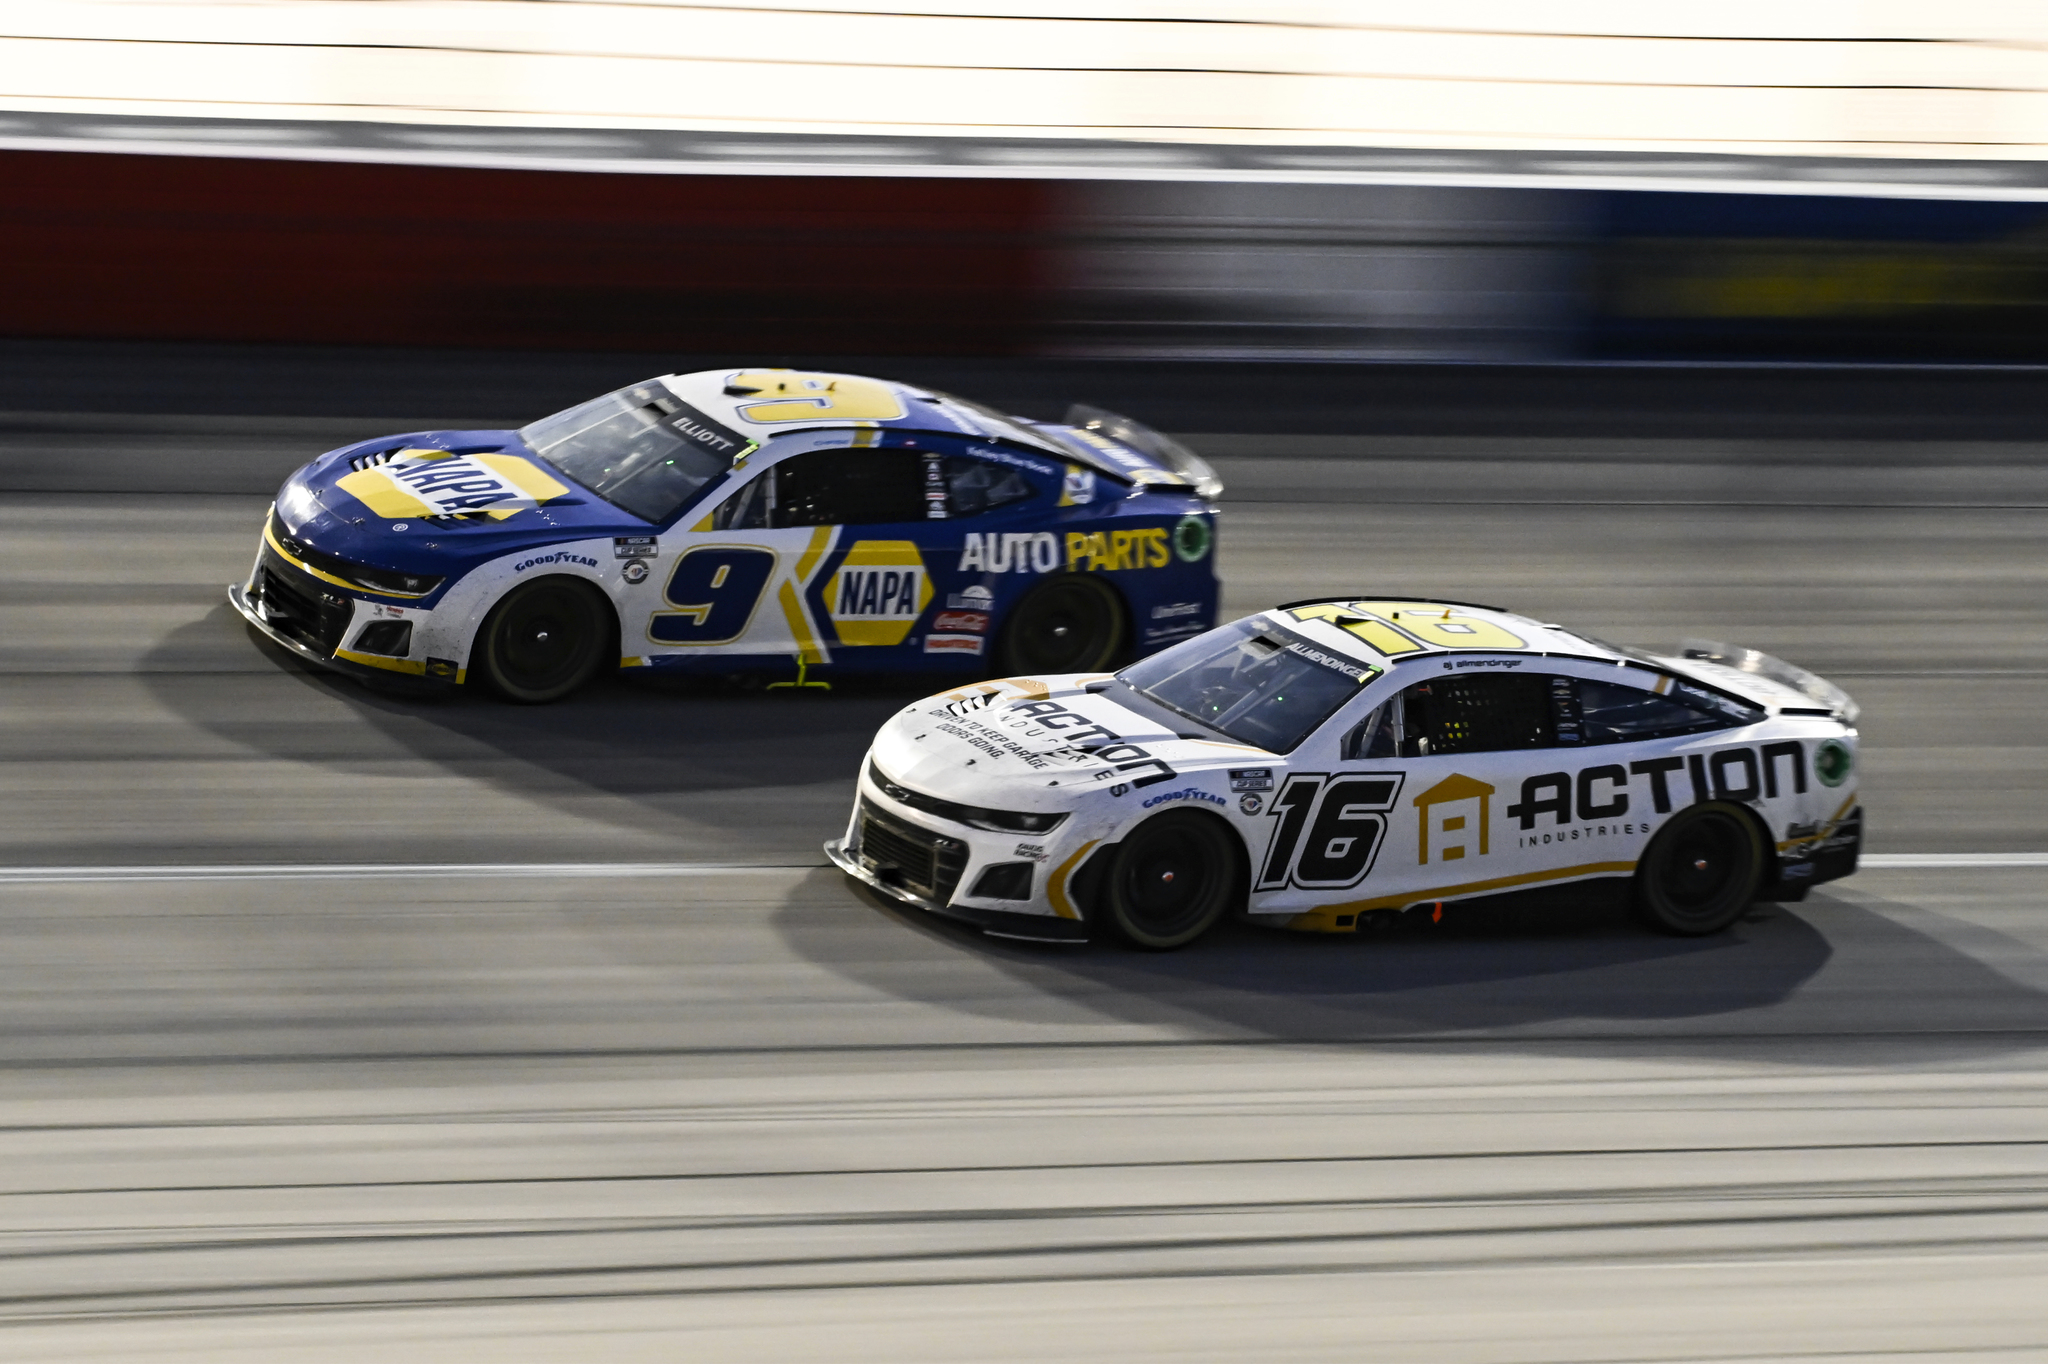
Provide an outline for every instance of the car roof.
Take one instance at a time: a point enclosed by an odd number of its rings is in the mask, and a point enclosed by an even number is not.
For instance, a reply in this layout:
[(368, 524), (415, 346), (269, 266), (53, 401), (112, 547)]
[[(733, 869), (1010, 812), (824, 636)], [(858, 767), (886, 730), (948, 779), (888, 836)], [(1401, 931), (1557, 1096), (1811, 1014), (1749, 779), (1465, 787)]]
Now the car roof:
[(1335, 596), (1287, 603), (1262, 614), (1322, 646), (1378, 668), (1397, 667), (1417, 658), (1501, 656), (1560, 657), (1607, 664), (1625, 664), (1636, 660), (1632, 654), (1552, 624), (1494, 607), (1425, 597), (1371, 595)]
[(706, 415), (761, 443), (783, 433), (824, 429), (895, 429), (957, 433), (976, 439), (1026, 444), (1054, 457), (1071, 458), (1061, 447), (1026, 427), (948, 395), (891, 380), (844, 373), (750, 366), (663, 376), (661, 382), (679, 398)]

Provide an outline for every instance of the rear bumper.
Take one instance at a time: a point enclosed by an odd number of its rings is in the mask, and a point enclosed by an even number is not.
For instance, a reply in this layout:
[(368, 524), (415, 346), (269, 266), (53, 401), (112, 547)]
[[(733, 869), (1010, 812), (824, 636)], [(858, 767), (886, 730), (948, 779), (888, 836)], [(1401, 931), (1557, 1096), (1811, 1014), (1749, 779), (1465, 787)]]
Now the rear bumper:
[(1085, 943), (1090, 938), (1083, 923), (1051, 916), (1000, 911), (940, 902), (895, 883), (866, 864), (846, 847), (845, 839), (836, 839), (823, 844), (826, 855), (839, 869), (882, 895), (925, 911), (972, 925), (991, 936), (1028, 941), (1073, 944)]
[(1798, 855), (1780, 856), (1775, 876), (1760, 889), (1757, 899), (1778, 902), (1797, 902), (1814, 886), (1841, 879), (1854, 873), (1858, 866), (1863, 829), (1863, 813), (1859, 805), (1849, 812), (1822, 841), (1804, 848)]

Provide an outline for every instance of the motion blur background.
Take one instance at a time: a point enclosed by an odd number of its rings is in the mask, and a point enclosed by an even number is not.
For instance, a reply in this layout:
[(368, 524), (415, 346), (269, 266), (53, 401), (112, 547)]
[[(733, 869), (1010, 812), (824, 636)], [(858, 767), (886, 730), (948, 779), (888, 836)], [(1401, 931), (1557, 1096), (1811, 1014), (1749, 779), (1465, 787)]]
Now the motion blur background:
[[(2048, 6), (2004, 0), (954, 2), (555, 0), (9, 0), (0, 37), (0, 1356), (52, 1360), (1091, 1359), (1477, 1361), (2048, 1358), (2048, 832), (2048, 564)], [(392, 700), (265, 652), (224, 603), (278, 480), (318, 451), (381, 431), (515, 424), (647, 374), (740, 362), (820, 364), (899, 375), (1047, 418), (1089, 400), (1181, 434), (1223, 470), (1226, 610), (1363, 587), (1492, 602), (1660, 649), (1690, 634), (1766, 648), (1838, 680), (1861, 700), (1870, 858), (1858, 876), (1700, 942), (1660, 939), (1599, 915), (1538, 923), (1475, 915), (1381, 939), (1303, 940), (1233, 927), (1174, 957), (1019, 949), (893, 912), (822, 867), (869, 735), (910, 693), (847, 688), (828, 698), (609, 683), (554, 708)]]
[(9, 188), (0, 253), (0, 330), (13, 336), (815, 353), (1490, 359), (2042, 360), (2048, 14), (2011, 0), (1636, 6), (1601, 0), (1300, 3), (806, 5), (519, 0), (14, 0), (0, 36), (0, 172)]

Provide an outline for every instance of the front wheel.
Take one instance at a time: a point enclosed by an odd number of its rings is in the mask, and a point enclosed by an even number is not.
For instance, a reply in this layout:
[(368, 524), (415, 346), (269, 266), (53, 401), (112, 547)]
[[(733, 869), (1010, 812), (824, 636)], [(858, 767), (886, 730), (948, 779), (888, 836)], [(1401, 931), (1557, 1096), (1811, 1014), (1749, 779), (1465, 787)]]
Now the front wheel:
[(609, 605), (596, 590), (576, 579), (552, 578), (523, 584), (503, 598), (491, 611), (477, 637), (475, 663), (485, 680), (506, 699), (523, 704), (542, 704), (561, 699), (588, 683), (598, 673), (610, 641)]
[(1641, 917), (1655, 929), (1679, 936), (1701, 936), (1725, 930), (1754, 900), (1764, 874), (1764, 852), (1753, 822), (1738, 806), (1712, 802), (1690, 807), (1669, 821), (1640, 860), (1636, 874), (1636, 906)]
[(1118, 847), (1102, 885), (1100, 907), (1111, 930), (1127, 944), (1144, 950), (1169, 951), (1191, 943), (1214, 925), (1241, 890), (1241, 858), (1233, 836), (1219, 820), (1197, 811), (1179, 810), (1159, 815), (1138, 826)]
[(1113, 663), (1125, 635), (1125, 607), (1115, 590), (1091, 577), (1063, 573), (1039, 583), (1010, 611), (1001, 633), (998, 654), (1000, 668), (1015, 674), (1051, 674), (1097, 671)]

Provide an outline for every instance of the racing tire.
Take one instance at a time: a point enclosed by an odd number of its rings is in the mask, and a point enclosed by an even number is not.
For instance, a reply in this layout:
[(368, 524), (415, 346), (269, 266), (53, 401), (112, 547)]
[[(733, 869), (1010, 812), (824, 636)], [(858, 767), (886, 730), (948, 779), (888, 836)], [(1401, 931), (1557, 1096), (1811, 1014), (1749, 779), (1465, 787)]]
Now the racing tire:
[(1638, 863), (1635, 879), (1635, 906), (1639, 917), (1656, 930), (1676, 936), (1703, 936), (1726, 930), (1754, 901), (1765, 873), (1765, 853), (1754, 822), (1742, 808), (1723, 802), (1710, 802), (1686, 808), (1663, 827)]
[(1235, 899), (1242, 902), (1243, 862), (1240, 846), (1223, 822), (1198, 811), (1178, 810), (1161, 814), (1136, 827), (1119, 845), (1099, 886), (1098, 902), (1102, 919), (1121, 942), (1145, 951), (1169, 951), (1188, 945), (1213, 927)]
[(1071, 673), (1101, 670), (1114, 662), (1126, 635), (1124, 602), (1113, 588), (1089, 576), (1064, 574), (1039, 583), (1010, 611), (1002, 628), (997, 651), (1000, 669), (1010, 674)]
[(494, 605), (478, 634), (474, 653), (477, 667), (488, 684), (505, 699), (521, 704), (543, 704), (559, 700), (590, 682), (600, 669), (611, 641), (610, 605), (596, 590), (577, 579), (556, 577), (522, 584)]

